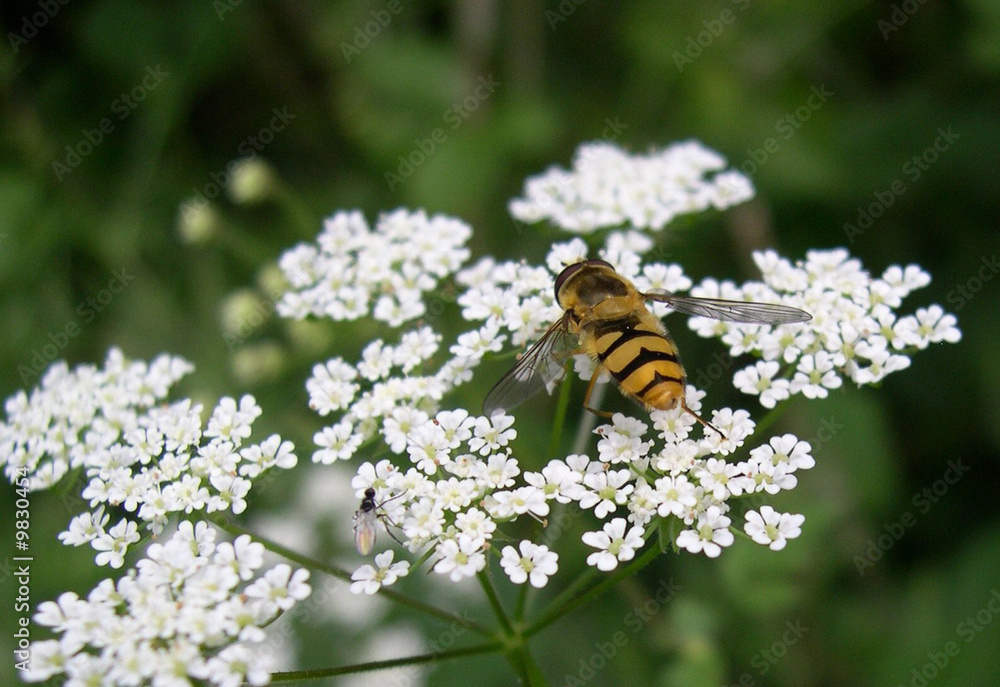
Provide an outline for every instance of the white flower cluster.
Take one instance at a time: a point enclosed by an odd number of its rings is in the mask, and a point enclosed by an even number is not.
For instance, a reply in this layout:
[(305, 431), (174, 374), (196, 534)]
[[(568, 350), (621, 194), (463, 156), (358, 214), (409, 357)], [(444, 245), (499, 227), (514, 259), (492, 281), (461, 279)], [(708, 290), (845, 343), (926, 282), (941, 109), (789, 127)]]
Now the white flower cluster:
[[(292, 445), (275, 434), (259, 444), (247, 444), (254, 421), (262, 412), (252, 396), (222, 399), (203, 426), (202, 407), (186, 399), (170, 405), (160, 404), (173, 384), (193, 367), (182, 359), (163, 356), (150, 363), (126, 361), (120, 350), (112, 349), (102, 370), (85, 364), (70, 371), (63, 362), (55, 364), (30, 396), (21, 391), (6, 402), (7, 421), (0, 426), (0, 460), (5, 460), (8, 477), (21, 467), (28, 471), (32, 490), (50, 487), (71, 469), (81, 469), (88, 481), (81, 494), (93, 509), (76, 515), (59, 538), (64, 544), (77, 546), (89, 544), (97, 551), (96, 564), (120, 568), (130, 546), (140, 540), (136, 519), (155, 535), (163, 529), (171, 513), (231, 510), (235, 515), (244, 511), (252, 480), (273, 467), (290, 468), (297, 464)], [(131, 515), (110, 526), (107, 506), (121, 507)]]
[[(418, 375), (438, 349), (441, 337), (425, 326), (405, 333), (397, 346), (377, 339), (365, 347), (356, 366), (337, 358), (315, 367), (307, 385), (313, 410), (337, 420), (317, 434), (314, 461), (324, 463), (346, 459), (377, 438), (404, 461), (403, 467), (388, 459), (362, 465), (352, 485), (359, 503), (368, 487), (375, 489), (379, 526), (391, 526), (412, 553), (430, 548), (434, 570), (457, 582), (484, 569), (489, 545), (498, 525), (527, 515), (543, 522), (553, 501), (576, 504), (608, 522), (603, 530), (585, 534), (584, 542), (601, 549), (588, 560), (605, 571), (632, 557), (653, 518), (677, 516), (691, 527), (678, 540), (678, 546), (716, 556), (730, 540), (727, 498), (795, 486), (794, 471), (810, 465), (806, 443), (784, 448), (794, 460), (767, 443), (744, 461), (729, 465), (721, 458), (743, 443), (754, 427), (746, 411), (719, 410), (712, 421), (730, 437), (724, 444), (715, 437), (689, 438), (695, 419), (675, 413), (659, 418), (660, 437), (644, 440), (647, 424), (617, 415), (615, 425), (603, 427), (596, 461), (582, 455), (551, 461), (541, 472), (523, 472), (510, 447), (516, 435), (511, 416), (478, 417), (463, 409), (439, 411), (444, 394), (467, 380), (485, 353), (499, 351), (508, 337), (518, 346), (532, 341), (562, 313), (554, 301), (551, 283), (565, 265), (586, 255), (587, 247), (580, 238), (554, 246), (543, 267), (485, 259), (455, 275), (464, 292), (457, 298), (465, 319), (482, 324), (460, 335), (435, 375)], [(679, 266), (640, 262), (653, 243), (639, 232), (612, 232), (600, 254), (642, 290), (682, 291), (692, 285)], [(528, 540), (502, 550), (501, 565), (513, 582), (542, 586), (557, 569), (558, 554)], [(385, 557), (355, 572), (354, 592), (371, 594), (409, 571)], [(594, 369), (584, 361), (577, 369), (587, 379)], [(687, 402), (696, 408), (700, 394), (691, 388)], [(779, 536), (795, 536), (786, 528)]]
[[(695, 418), (680, 411), (650, 413), (654, 436), (645, 421), (616, 414), (612, 424), (600, 427), (596, 456), (573, 455), (551, 461), (541, 471), (523, 471), (510, 449), (515, 433), (511, 416), (476, 417), (465, 410), (439, 411), (443, 394), (467, 379), (484, 354), (501, 350), (506, 339), (519, 347), (534, 341), (561, 313), (552, 293), (552, 281), (565, 265), (587, 256), (587, 246), (580, 238), (554, 245), (543, 267), (484, 259), (456, 274), (463, 317), (478, 327), (459, 335), (438, 373), (430, 377), (391, 376), (408, 362), (413, 370), (426, 363), (440, 338), (418, 329), (403, 336), (428, 341), (423, 354), (401, 354), (380, 340), (370, 344), (357, 367), (338, 359), (317, 367), (309, 384), (313, 406), (323, 414), (346, 410), (340, 421), (317, 435), (320, 462), (352, 456), (360, 445), (378, 437), (410, 466), (401, 466), (389, 460), (363, 464), (353, 484), (359, 502), (367, 488), (375, 488), (380, 524), (395, 528), (410, 552), (429, 550), (434, 570), (457, 581), (483, 570), (491, 538), (499, 525), (525, 515), (543, 521), (553, 500), (593, 511), (604, 527), (584, 534), (583, 543), (596, 549), (587, 562), (606, 571), (633, 557), (658, 519), (676, 517), (685, 525), (675, 544), (688, 551), (717, 557), (732, 541), (732, 500), (754, 493), (774, 494), (797, 485), (796, 471), (813, 467), (810, 446), (793, 435), (776, 436), (736, 457), (755, 427), (747, 410), (713, 410), (710, 420), (726, 438), (709, 431), (695, 437)], [(695, 317), (690, 325), (703, 336), (720, 336), (733, 354), (756, 353), (764, 360), (736, 373), (736, 386), (760, 390), (762, 403), (769, 407), (795, 393), (817, 398), (839, 383), (838, 371), (862, 384), (899, 367), (907, 351), (958, 338), (953, 319), (935, 306), (898, 320), (892, 310), (907, 293), (927, 282), (926, 274), (914, 266), (888, 269), (880, 280), (873, 280), (844, 251), (812, 252), (798, 267), (770, 252), (755, 256), (766, 278), (740, 287), (707, 279), (696, 288), (678, 265), (642, 261), (653, 245), (646, 235), (633, 231), (611, 233), (599, 255), (644, 292), (659, 289), (703, 297), (793, 305), (816, 315), (810, 322), (778, 327), (733, 324)], [(500, 563), (513, 582), (541, 586), (557, 568), (556, 554), (527, 541), (503, 550)], [(800, 532), (803, 516), (777, 512), (766, 506), (742, 515), (744, 531), (754, 540), (777, 551)], [(356, 590), (372, 593), (400, 576), (389, 563), (358, 573)], [(703, 393), (689, 385), (686, 402), (697, 412)], [(586, 380), (594, 371), (593, 363), (578, 357), (577, 372)], [(652, 303), (654, 313), (665, 314), (667, 307)], [(744, 379), (759, 374), (752, 386)], [(787, 378), (776, 373), (784, 366)]]
[(59, 638), (32, 642), (30, 668), (24, 678), (36, 683), (61, 674), (73, 685), (190, 685), (194, 680), (224, 687), (266, 684), (271, 680), (267, 653), (260, 650), (265, 638), (264, 627), (310, 594), (307, 571), (280, 564), (260, 575), (265, 547), (244, 534), (234, 541), (215, 543), (216, 531), (206, 523), (183, 521), (169, 541), (150, 545), (143, 560), (117, 580), (105, 579), (83, 599), (73, 592), (62, 593), (57, 600), (40, 603), (34, 620), (58, 633)]
[(628, 225), (634, 228), (658, 231), (679, 215), (701, 211), (712, 207), (723, 209), (753, 198), (754, 190), (749, 178), (734, 169), (726, 170), (725, 158), (696, 141), (685, 141), (645, 155), (631, 155), (613, 144), (598, 142), (581, 145), (576, 152), (572, 171), (568, 171), (555, 167), (527, 180), (523, 197), (510, 201), (509, 212), (517, 219), (531, 224), (545, 219), (568, 232), (589, 233), (602, 228)]
[(808, 251), (805, 261), (794, 264), (772, 251), (754, 253), (754, 258), (762, 273), (762, 280), (738, 285), (706, 279), (690, 291), (695, 296), (778, 303), (801, 308), (814, 315), (811, 321), (777, 327), (729, 323), (698, 317), (691, 318), (688, 325), (703, 337), (719, 337), (733, 355), (754, 354), (762, 359), (736, 372), (733, 384), (746, 394), (759, 395), (761, 404), (768, 408), (796, 393), (811, 398), (825, 398), (829, 390), (840, 387), (845, 377), (859, 385), (879, 383), (887, 374), (909, 367), (911, 354), (934, 343), (959, 341), (961, 337), (956, 318), (937, 305), (917, 309), (915, 314), (903, 315), (896, 313), (906, 295), (930, 283), (930, 276), (917, 265), (891, 266), (878, 279), (873, 278), (845, 249)]
[[(489, 543), (499, 525), (527, 515), (541, 522), (550, 512), (551, 502), (573, 504), (607, 522), (601, 530), (585, 533), (582, 542), (599, 550), (586, 560), (605, 572), (630, 559), (644, 543), (648, 528), (655, 518), (675, 517), (688, 526), (676, 539), (677, 546), (714, 557), (733, 541), (728, 514), (732, 498), (757, 493), (773, 494), (797, 485), (796, 471), (813, 467), (810, 445), (790, 434), (771, 438), (769, 442), (751, 449), (746, 459), (728, 463), (725, 458), (742, 445), (755, 427), (746, 411), (725, 409), (714, 413), (711, 421), (725, 433), (725, 439), (710, 431), (695, 438), (695, 419), (682, 411), (654, 411), (650, 416), (657, 434), (648, 438), (649, 424), (617, 413), (611, 424), (598, 427), (597, 459), (580, 454), (552, 460), (539, 471), (522, 471), (509, 446), (516, 436), (511, 416), (475, 417), (461, 410), (444, 411), (412, 427), (400, 448), (413, 465), (403, 470), (387, 459), (362, 465), (352, 484), (359, 499), (368, 488), (375, 489), (379, 515), (412, 553), (431, 546), (434, 571), (458, 581), (484, 570)], [(502, 551), (501, 565), (512, 581), (541, 587), (557, 569), (558, 555), (528, 540)], [(746, 531), (757, 541), (779, 550), (788, 538), (797, 537), (801, 516), (762, 511), (748, 513)], [(395, 568), (391, 557), (356, 571), (354, 591), (372, 593), (406, 573), (408, 568)], [(696, 411), (701, 394), (689, 386), (688, 402)], [(759, 521), (761, 515), (775, 520)]]
[(165, 398), (173, 385), (192, 370), (193, 366), (182, 358), (163, 355), (148, 364), (142, 361), (127, 361), (120, 349), (112, 348), (108, 353), (103, 369), (90, 365), (80, 365), (71, 371), (65, 362), (59, 361), (51, 365), (31, 394), (20, 391), (5, 401), (6, 422), (0, 423), (0, 464), (4, 465), (6, 478), (12, 479), (19, 470), (30, 473), (30, 490), (46, 489), (59, 481), (68, 470), (84, 464), (89, 453), (108, 444), (107, 435), (115, 432), (117, 428), (133, 424), (138, 412), (150, 408)]
[[(482, 417), (463, 409), (441, 410), (445, 395), (468, 380), (484, 356), (531, 344), (563, 313), (554, 298), (553, 281), (566, 265), (589, 257), (582, 237), (554, 245), (542, 266), (485, 258), (457, 272), (467, 257), (463, 246), (444, 272), (416, 266), (409, 281), (428, 285), (412, 293), (412, 313), (423, 312), (428, 291), (447, 274), (463, 319), (473, 324), (449, 346), (428, 326), (405, 332), (397, 345), (371, 341), (355, 364), (338, 357), (315, 367), (307, 384), (312, 408), (333, 422), (317, 434), (314, 461), (325, 463), (384, 451), (379, 441), (397, 458), (363, 462), (352, 484), (359, 503), (368, 489), (375, 489), (375, 517), (365, 517), (364, 526), (388, 527), (411, 553), (421, 553), (436, 572), (458, 581), (483, 571), (497, 527), (526, 515), (544, 523), (553, 501), (591, 512), (603, 525), (584, 535), (589, 564), (607, 571), (630, 559), (664, 518), (676, 518), (684, 526), (674, 542), (681, 549), (714, 557), (733, 541), (733, 518), (753, 540), (777, 551), (800, 533), (803, 517), (762, 506), (758, 511), (732, 507), (736, 498), (794, 488), (798, 471), (814, 465), (809, 444), (788, 433), (744, 447), (756, 426), (746, 410), (724, 408), (704, 414), (725, 436), (695, 427), (695, 418), (681, 411), (639, 413), (639, 419), (619, 414), (600, 428), (596, 453), (555, 458), (538, 470), (523, 471), (514, 447), (513, 417), (504, 414)], [(754, 195), (750, 182), (702, 145), (689, 141), (646, 156), (630, 156), (610, 144), (581, 146), (573, 171), (552, 170), (527, 182), (525, 197), (511, 202), (511, 213), (525, 221), (547, 220), (577, 234), (626, 224), (626, 229), (610, 232), (598, 254), (642, 292), (661, 290), (701, 297), (790, 305), (813, 314), (811, 322), (778, 326), (731, 324), (694, 316), (689, 323), (700, 335), (722, 338), (733, 356), (752, 353), (761, 359), (736, 373), (734, 384), (770, 407), (796, 393), (819, 398), (847, 377), (860, 384), (874, 382), (909, 363), (909, 354), (934, 342), (959, 340), (954, 318), (935, 306), (897, 317), (900, 300), (929, 281), (917, 266), (891, 267), (874, 280), (844, 250), (814, 251), (796, 265), (770, 251), (755, 255), (764, 280), (740, 285), (707, 279), (695, 287), (679, 265), (657, 262), (648, 229), (658, 230), (678, 214), (738, 203)], [(344, 281), (357, 284), (360, 250), (344, 243), (323, 260), (338, 258), (337, 269), (314, 270), (321, 250), (297, 248), (281, 260), (291, 278), (298, 264), (309, 274), (309, 298), (298, 284), (290, 301), (340, 305), (296, 308), (288, 312), (343, 319)], [(527, 539), (499, 550), (501, 566), (513, 583), (543, 586), (558, 567), (558, 554)], [(383, 554), (355, 573), (354, 591), (371, 594), (409, 572), (409, 568)], [(687, 391), (686, 403), (697, 412), (702, 397), (696, 375)], [(593, 362), (579, 355), (574, 364), (579, 377), (589, 380), (595, 369)], [(365, 295), (397, 293), (381, 282), (365, 287)], [(359, 216), (339, 214), (334, 221), (365, 226)], [(666, 316), (670, 307), (660, 302), (648, 304), (655, 315)]]
[(396, 327), (422, 316), (427, 311), (422, 297), (437, 286), (440, 280), (454, 272), (470, 256), (465, 244), (471, 235), (471, 227), (459, 220), (439, 215), (428, 217), (424, 211), (410, 212), (401, 209), (381, 216), (371, 229), (360, 211), (340, 212), (325, 220), (324, 227), (315, 244), (301, 244), (283, 254), (279, 263), (291, 288), (276, 305), (280, 316), (301, 319), (309, 315), (330, 318), (335, 321), (354, 320), (368, 315)]

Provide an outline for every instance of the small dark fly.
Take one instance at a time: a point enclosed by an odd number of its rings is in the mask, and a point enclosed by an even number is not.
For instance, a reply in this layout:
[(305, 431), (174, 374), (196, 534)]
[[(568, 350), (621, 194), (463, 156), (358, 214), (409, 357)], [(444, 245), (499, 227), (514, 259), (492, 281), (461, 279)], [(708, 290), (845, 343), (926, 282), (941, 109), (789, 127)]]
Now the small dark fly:
[(393, 539), (402, 545), (401, 541), (395, 536), (389, 528), (390, 525), (395, 525), (384, 511), (382, 506), (403, 495), (397, 495), (378, 503), (375, 501), (376, 493), (374, 488), (369, 487), (365, 491), (360, 505), (354, 516), (354, 532), (357, 551), (362, 555), (368, 555), (375, 545), (378, 521), (381, 521), (387, 532)]

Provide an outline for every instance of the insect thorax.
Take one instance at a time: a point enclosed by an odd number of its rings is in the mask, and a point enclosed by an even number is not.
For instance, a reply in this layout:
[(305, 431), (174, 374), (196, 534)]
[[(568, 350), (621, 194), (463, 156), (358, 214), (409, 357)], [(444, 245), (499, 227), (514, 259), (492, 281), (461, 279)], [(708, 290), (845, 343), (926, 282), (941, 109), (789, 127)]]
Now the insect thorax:
[(571, 308), (577, 304), (589, 307), (596, 305), (609, 298), (625, 296), (629, 294), (629, 287), (621, 278), (614, 274), (610, 274), (600, 270), (583, 268), (561, 289), (559, 296), (560, 305), (567, 309)]

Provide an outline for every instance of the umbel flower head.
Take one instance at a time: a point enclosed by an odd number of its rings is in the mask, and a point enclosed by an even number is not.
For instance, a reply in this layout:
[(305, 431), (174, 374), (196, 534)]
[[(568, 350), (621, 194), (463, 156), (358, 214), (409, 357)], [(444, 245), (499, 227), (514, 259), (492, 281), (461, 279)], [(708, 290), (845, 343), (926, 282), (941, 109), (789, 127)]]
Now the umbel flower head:
[[(81, 495), (91, 508), (75, 516), (59, 538), (64, 544), (78, 546), (89, 544), (97, 551), (96, 564), (120, 568), (130, 546), (140, 541), (139, 524), (155, 535), (161, 531), (172, 514), (222, 511), (243, 512), (253, 480), (272, 468), (291, 468), (297, 463), (293, 445), (274, 435), (258, 444), (248, 443), (253, 423), (262, 412), (252, 396), (222, 399), (203, 423), (203, 407), (186, 399), (167, 405), (163, 403), (171, 387), (194, 367), (179, 357), (162, 356), (150, 363), (126, 360), (119, 349), (110, 349), (103, 369), (84, 364), (71, 371), (63, 362), (53, 365), (30, 395), (22, 391), (6, 400), (6, 421), (0, 424), (0, 463), (11, 481), (23, 476), (31, 490), (47, 488), (62, 479), (70, 469), (81, 469), (86, 480)], [(128, 514), (109, 527), (113, 507), (121, 507)]]
[(735, 170), (726, 170), (725, 158), (696, 141), (687, 141), (642, 155), (631, 155), (611, 143), (597, 142), (583, 145), (577, 150), (572, 171), (553, 168), (526, 181), (524, 197), (512, 200), (509, 205), (510, 214), (518, 220), (530, 223), (546, 220), (566, 231), (584, 234), (608, 227), (628, 226), (659, 231), (678, 215), (702, 211), (709, 208), (724, 209), (754, 197), (753, 185), (746, 176)]
[[(593, 524), (582, 541), (595, 549), (586, 562), (607, 571), (630, 559), (664, 519), (678, 521), (677, 548), (714, 557), (733, 542), (732, 530), (744, 524), (742, 498), (795, 488), (799, 471), (814, 466), (810, 444), (791, 434), (756, 437), (751, 411), (739, 408), (702, 409), (705, 397), (695, 376), (685, 392), (688, 405), (722, 431), (721, 437), (681, 410), (618, 414), (596, 429), (597, 445), (587, 454), (557, 456), (535, 469), (524, 469), (520, 457), (531, 448), (518, 445), (516, 420), (509, 414), (480, 415), (473, 409), (447, 407), (448, 393), (471, 380), (482, 359), (533, 343), (562, 312), (553, 297), (553, 281), (567, 263), (599, 256), (643, 292), (660, 289), (703, 297), (790, 305), (814, 314), (811, 321), (777, 327), (726, 323), (695, 317), (688, 322), (702, 336), (721, 339), (733, 356), (757, 357), (733, 376), (735, 385), (768, 409), (796, 394), (820, 399), (848, 378), (858, 384), (874, 383), (909, 364), (909, 355), (935, 341), (955, 342), (960, 336), (953, 317), (934, 305), (910, 315), (898, 314), (903, 298), (930, 281), (918, 266), (890, 267), (876, 280), (844, 249), (810, 251), (804, 260), (792, 261), (770, 250), (753, 255), (763, 277), (743, 285), (706, 278), (696, 286), (679, 265), (646, 259), (655, 241), (641, 230), (657, 230), (677, 214), (735, 203), (752, 196), (752, 188), (715, 153), (689, 142), (646, 156), (633, 156), (605, 143), (581, 148), (572, 173), (555, 170), (528, 182), (525, 198), (511, 202), (514, 216), (531, 221), (545, 219), (575, 234), (625, 224), (626, 228), (609, 232), (595, 256), (580, 237), (554, 244), (541, 264), (484, 258), (468, 265), (464, 242), (441, 244), (450, 257), (445, 270), (415, 274), (416, 282), (451, 280), (462, 319), (470, 324), (448, 344), (430, 319), (395, 336), (373, 340), (355, 361), (337, 357), (316, 365), (307, 384), (311, 407), (330, 422), (315, 438), (314, 461), (361, 460), (353, 485), (359, 503), (367, 489), (375, 489), (381, 525), (390, 526), (409, 552), (428, 556), (432, 570), (456, 582), (479, 573), (495, 551), (512, 582), (541, 586), (555, 573), (559, 559), (530, 538), (506, 549), (490, 543), (508, 524), (525, 516), (538, 522), (539, 534), (553, 502), (579, 509)], [(312, 263), (308, 291), (313, 302), (333, 302), (356, 287), (371, 292), (360, 253), (348, 251), (334, 264)], [(382, 231), (409, 237), (427, 223), (426, 215), (399, 210), (377, 221), (371, 231), (357, 213), (337, 213), (313, 246), (298, 246), (281, 261), (287, 269), (297, 255), (321, 255), (330, 226), (362, 225), (376, 246), (389, 240)], [(746, 514), (746, 530), (757, 543), (778, 549), (800, 532), (801, 516), (762, 509)], [(358, 570), (356, 590), (369, 593), (399, 577), (384, 562)], [(584, 381), (594, 372), (593, 362), (579, 356), (573, 368)], [(669, 308), (656, 302), (649, 307), (661, 317)], [(291, 299), (303, 298), (303, 289), (294, 286)], [(377, 461), (368, 457), (387, 451), (390, 456)], [(437, 216), (434, 221), (450, 227), (453, 222)]]
[(59, 638), (33, 642), (27, 682), (44, 681), (55, 675), (65, 675), (70, 684), (190, 684), (193, 678), (215, 685), (266, 684), (270, 681), (270, 667), (266, 652), (259, 651), (265, 636), (263, 628), (310, 594), (307, 571), (280, 564), (260, 575), (265, 547), (243, 534), (232, 542), (216, 542), (216, 531), (206, 523), (183, 521), (168, 541), (150, 545), (144, 558), (118, 580), (104, 579), (84, 599), (70, 591), (39, 605), (34, 621), (58, 634)]

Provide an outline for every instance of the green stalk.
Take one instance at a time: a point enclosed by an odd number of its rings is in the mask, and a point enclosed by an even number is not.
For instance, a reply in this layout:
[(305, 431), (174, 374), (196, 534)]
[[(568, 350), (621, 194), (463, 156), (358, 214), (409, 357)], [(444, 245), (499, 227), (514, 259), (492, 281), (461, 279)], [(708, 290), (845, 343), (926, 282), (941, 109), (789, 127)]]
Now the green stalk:
[[(581, 421), (572, 448), (571, 453), (576, 454), (580, 454), (584, 453), (590, 441), (593, 430), (597, 422), (597, 416), (584, 408), (581, 411)], [(609, 383), (602, 384), (597, 384), (589, 399), (590, 407), (599, 407)]]
[(521, 585), (513, 618), (515, 623), (520, 624), (523, 620), (529, 592), (532, 588), (530, 584), (527, 582)]
[(550, 458), (558, 455), (559, 448), (566, 419), (567, 412), (571, 388), (571, 384), (564, 380), (560, 389), (560, 393), (549, 446), (548, 455)]
[(785, 400), (769, 411), (759, 423), (755, 426), (754, 433), (761, 433), (769, 428), (787, 409), (790, 404), (788, 400)]
[(660, 553), (659, 547), (653, 544), (643, 554), (625, 566), (620, 568), (604, 580), (586, 591), (576, 596), (561, 606), (556, 606), (541, 618), (529, 626), (523, 633), (526, 639), (573, 610), (603, 593), (620, 582), (624, 578), (636, 573), (655, 559)]
[(294, 681), (320, 679), (334, 676), (394, 668), (402, 666), (424, 664), (444, 660), (480, 654), (497, 652), (502, 649), (502, 642), (494, 641), (462, 648), (416, 655), (402, 658), (348, 665), (329, 668), (282, 672), (272, 674), (270, 679), (274, 682)]
[(497, 594), (491, 578), (487, 571), (484, 570), (477, 573), (477, 577), (495, 614), (505, 636), (509, 638), (514, 637), (516, 633), (512, 624)]

